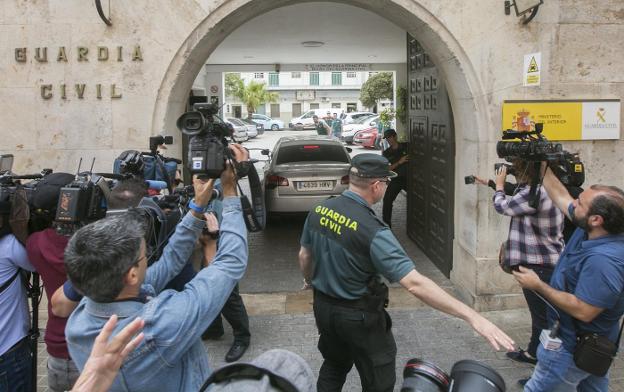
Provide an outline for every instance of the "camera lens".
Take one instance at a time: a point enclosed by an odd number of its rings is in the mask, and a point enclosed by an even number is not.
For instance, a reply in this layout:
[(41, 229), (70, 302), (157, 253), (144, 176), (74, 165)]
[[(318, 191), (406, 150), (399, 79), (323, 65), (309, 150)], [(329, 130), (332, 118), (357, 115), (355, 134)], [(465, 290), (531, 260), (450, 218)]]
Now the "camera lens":
[(404, 381), (402, 385), (401, 392), (442, 392), (446, 391), (450, 383), (450, 378), (445, 372), (435, 365), (429, 362), (417, 358), (413, 358), (406, 363), (403, 374), (404, 376)]
[(499, 373), (490, 367), (482, 363), (471, 360), (463, 360), (454, 364), (451, 372), (452, 386), (447, 390), (450, 392), (504, 392), (506, 388), (504, 380)]
[(204, 128), (205, 122), (204, 118), (202, 114), (198, 112), (186, 112), (180, 116), (176, 124), (179, 129), (186, 135), (191, 136), (199, 134)]

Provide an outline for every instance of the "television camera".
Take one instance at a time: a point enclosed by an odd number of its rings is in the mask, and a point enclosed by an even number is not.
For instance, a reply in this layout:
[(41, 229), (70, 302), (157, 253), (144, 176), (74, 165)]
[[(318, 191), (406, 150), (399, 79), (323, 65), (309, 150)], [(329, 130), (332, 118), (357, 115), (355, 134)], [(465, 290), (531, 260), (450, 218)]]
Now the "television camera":
[(254, 166), (255, 161), (236, 162), (228, 147), (228, 139), (232, 139), (233, 131), (232, 126), (222, 121), (218, 116), (219, 106), (209, 103), (195, 103), (192, 111), (185, 112), (177, 119), (177, 126), (183, 134), (189, 136), (188, 155), (188, 168), (191, 174), (196, 175), (200, 178), (218, 178), (225, 169), (227, 160), (231, 160), (235, 166), (239, 179), (247, 176), (250, 184), (252, 203), (243, 192), (239, 184), (238, 188), (241, 193), (241, 202), (244, 218), (248, 231), (253, 232), (264, 230), (265, 224), (265, 208), (260, 179)]
[[(509, 162), (519, 159), (533, 164), (535, 173), (541, 173), (541, 162), (546, 161), (553, 172), (565, 186), (581, 187), (585, 179), (584, 165), (580, 158), (578, 153), (571, 153), (564, 150), (561, 144), (548, 141), (542, 134), (544, 124), (536, 123), (534, 131), (529, 132), (510, 130), (503, 131), (502, 140), (498, 142), (496, 147), (497, 155)], [(541, 182), (541, 176), (536, 176), (531, 182), (529, 206), (537, 208), (539, 201), (539, 195), (537, 191)]]

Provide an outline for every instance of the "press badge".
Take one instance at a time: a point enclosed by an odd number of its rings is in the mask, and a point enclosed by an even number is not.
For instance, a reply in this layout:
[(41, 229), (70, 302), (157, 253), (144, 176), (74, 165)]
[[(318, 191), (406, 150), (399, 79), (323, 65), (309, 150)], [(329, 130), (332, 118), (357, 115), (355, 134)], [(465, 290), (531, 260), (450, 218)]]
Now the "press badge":
[(550, 332), (552, 331), (544, 329), (541, 333), (540, 336), (540, 341), (544, 349), (551, 351), (556, 351), (561, 348), (562, 343), (561, 339), (557, 338), (550, 337)]

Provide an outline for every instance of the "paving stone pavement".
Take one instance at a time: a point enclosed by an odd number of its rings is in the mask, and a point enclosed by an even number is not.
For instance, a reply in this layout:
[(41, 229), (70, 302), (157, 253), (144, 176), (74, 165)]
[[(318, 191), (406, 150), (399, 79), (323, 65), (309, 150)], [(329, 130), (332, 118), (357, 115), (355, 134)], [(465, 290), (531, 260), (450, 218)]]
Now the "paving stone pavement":
[[(495, 352), (481, 337), (477, 335), (462, 321), (430, 309), (389, 310), (393, 323), (393, 329), (398, 349), (396, 365), (397, 382), (394, 389), (399, 392), (402, 379), (402, 369), (408, 359), (418, 357), (434, 363), (448, 372), (456, 361), (463, 359), (472, 359), (482, 361), (497, 370), (505, 380), (508, 392), (522, 391), (516, 384), (516, 380), (531, 375), (532, 366), (516, 363), (506, 358), (503, 352)], [(317, 336), (313, 315), (309, 313), (291, 314), (250, 316), (250, 326), (252, 333), (251, 346), (242, 359), (247, 362), (270, 348), (283, 348), (297, 353), (306, 360), (317, 376), (323, 359), (316, 348)], [(525, 343), (529, 336), (530, 321), (528, 311), (524, 309), (507, 311), (487, 312), (483, 314), (502, 328), (519, 343)], [(224, 357), (232, 341), (231, 331), (226, 322), (226, 334), (219, 340), (205, 342), (212, 368), (224, 365)], [(624, 361), (620, 355), (611, 371), (612, 379), (610, 391), (624, 392)], [(39, 352), (40, 358), (38, 391), (47, 391), (46, 385), (45, 366), (46, 355), (43, 342), (41, 342)], [(349, 375), (343, 391), (360, 391), (359, 378), (354, 368)]]

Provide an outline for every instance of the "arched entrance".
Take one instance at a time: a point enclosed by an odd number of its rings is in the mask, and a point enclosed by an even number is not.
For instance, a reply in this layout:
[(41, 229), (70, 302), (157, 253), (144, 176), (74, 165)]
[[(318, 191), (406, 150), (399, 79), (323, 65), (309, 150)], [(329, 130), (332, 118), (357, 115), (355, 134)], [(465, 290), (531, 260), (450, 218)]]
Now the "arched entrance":
[[(338, 3), (362, 8), (388, 19), (417, 39), (437, 69), (437, 77), (445, 83), (454, 118), (454, 124), (456, 152), (454, 166), (466, 168), (466, 162), (473, 162), (469, 166), (475, 168), (477, 147), (480, 140), (486, 140), (488, 120), (486, 106), (478, 79), (469, 59), (458, 42), (440, 20), (421, 4), (411, 0), (391, 0), (380, 2), (373, 2), (362, 0), (343, 0)], [(232, 0), (223, 2), (202, 21), (179, 49), (169, 66), (160, 87), (152, 120), (152, 129), (157, 131), (163, 129), (175, 129), (175, 122), (178, 116), (185, 108), (189, 91), (194, 79), (206, 60), (225, 38), (237, 28), (258, 15), (278, 8), (308, 1), (294, 1)], [(477, 221), (472, 202), (467, 202), (457, 179), (452, 176), (447, 181), (456, 182), (449, 189), (456, 189), (450, 198), (456, 212), (450, 218), (455, 227), (477, 227)], [(472, 234), (467, 242), (461, 241), (465, 251), (472, 255), (476, 254), (476, 240)], [(458, 236), (456, 228), (454, 233), (449, 234), (450, 241), (449, 250), (450, 254), (456, 253)], [(463, 148), (468, 142), (473, 148)]]

